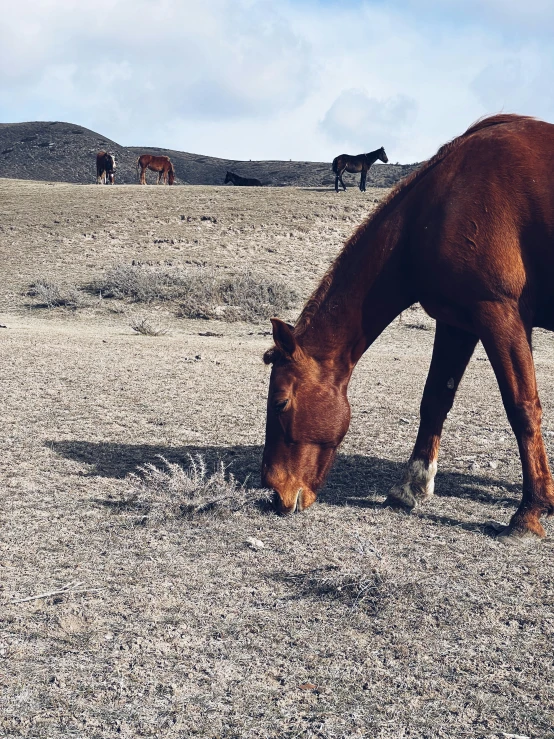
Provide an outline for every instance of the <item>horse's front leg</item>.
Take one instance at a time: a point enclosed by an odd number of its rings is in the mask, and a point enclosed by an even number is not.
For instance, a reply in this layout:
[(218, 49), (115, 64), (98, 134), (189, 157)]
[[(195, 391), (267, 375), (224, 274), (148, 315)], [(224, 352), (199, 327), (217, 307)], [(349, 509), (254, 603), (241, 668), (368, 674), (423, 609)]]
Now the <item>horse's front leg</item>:
[(503, 540), (539, 537), (545, 537), (545, 532), (539, 519), (542, 514), (554, 515), (554, 487), (541, 431), (542, 411), (537, 389), (534, 364), (531, 348), (531, 327), (524, 324), (517, 307), (495, 303), (482, 306), (479, 312), (481, 340), (490, 360), (498, 382), (507, 416), (517, 440), (523, 471), (523, 493), (521, 503), (511, 519), (509, 525), (499, 530), (499, 535)]
[(360, 183), (359, 188), (361, 192), (365, 192), (366, 186), (366, 180), (367, 170), (363, 167), (361, 171)]
[(477, 343), (479, 337), (437, 321), (432, 359), (420, 406), (420, 425), (415, 445), (406, 469), (400, 482), (392, 487), (384, 504), (410, 510), (433, 495), (439, 447), (443, 425), (447, 415), (453, 404), (457, 389)]

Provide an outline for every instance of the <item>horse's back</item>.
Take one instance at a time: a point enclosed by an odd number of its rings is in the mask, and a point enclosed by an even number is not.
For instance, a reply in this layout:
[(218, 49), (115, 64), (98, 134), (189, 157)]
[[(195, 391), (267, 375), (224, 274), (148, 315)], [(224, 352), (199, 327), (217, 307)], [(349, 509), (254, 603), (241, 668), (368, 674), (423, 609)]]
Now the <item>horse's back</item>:
[[(514, 117), (513, 121), (497, 125), (484, 126), (460, 141), (438, 164), (430, 167), (406, 198), (411, 258), (419, 277), (426, 289), (461, 301), (472, 294), (475, 300), (521, 300), (523, 295), (540, 312), (551, 312), (538, 306), (552, 303), (552, 315), (554, 320), (554, 300), (550, 300), (554, 278), (554, 183), (551, 178), (554, 167), (554, 126), (540, 121)], [(431, 282), (440, 280), (440, 287), (431, 287)]]

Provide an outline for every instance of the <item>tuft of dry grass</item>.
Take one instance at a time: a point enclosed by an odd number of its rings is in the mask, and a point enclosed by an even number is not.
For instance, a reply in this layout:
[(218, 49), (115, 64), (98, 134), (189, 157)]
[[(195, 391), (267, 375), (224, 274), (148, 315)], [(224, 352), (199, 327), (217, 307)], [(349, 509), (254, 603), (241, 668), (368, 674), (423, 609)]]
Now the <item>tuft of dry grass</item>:
[(66, 307), (74, 309), (84, 307), (87, 303), (85, 297), (81, 291), (73, 286), (63, 286), (51, 281), (44, 279), (38, 279), (30, 285), (27, 295), (37, 300), (35, 307), (52, 309), (58, 307)]
[(218, 274), (214, 269), (201, 267), (187, 270), (180, 268), (171, 269), (154, 265), (118, 265), (88, 288), (105, 298), (128, 299), (137, 302), (172, 301), (178, 303), (177, 315), (184, 318), (217, 319), (232, 322), (236, 321), (259, 322), (275, 315), (282, 314), (297, 304), (299, 295), (282, 281), (255, 274), (247, 269), (232, 276)]
[(151, 463), (138, 467), (136, 472), (129, 474), (127, 478), (127, 490), (122, 496), (122, 502), (127, 506), (132, 506), (148, 512), (148, 519), (155, 521), (161, 521), (174, 517), (185, 517), (189, 518), (205, 513), (224, 514), (240, 510), (251, 505), (259, 499), (261, 491), (248, 489), (245, 483), (240, 484), (221, 459), (210, 473), (202, 454), (188, 454), (189, 463), (187, 468), (168, 460), (162, 455), (157, 455), (161, 466)]
[(190, 275), (183, 285), (183, 293), (180, 300), (179, 315), (188, 318), (217, 318), (232, 322), (240, 320), (255, 323), (283, 313), (293, 307), (299, 299), (297, 293), (282, 282), (255, 274), (249, 271), (237, 274), (232, 277), (219, 276), (215, 272), (204, 269)]
[(156, 266), (146, 265), (134, 265), (120, 264), (107, 271), (103, 277), (99, 278), (90, 285), (89, 289), (100, 294), (104, 298), (130, 299), (134, 302), (143, 302), (148, 303), (158, 300), (169, 300), (173, 295), (175, 287), (179, 285), (180, 279), (179, 273), (170, 271)]
[(147, 318), (143, 317), (144, 318), (135, 318), (131, 320), (130, 326), (132, 330), (140, 334), (148, 336), (159, 336), (166, 335), (168, 331), (168, 328), (153, 325)]

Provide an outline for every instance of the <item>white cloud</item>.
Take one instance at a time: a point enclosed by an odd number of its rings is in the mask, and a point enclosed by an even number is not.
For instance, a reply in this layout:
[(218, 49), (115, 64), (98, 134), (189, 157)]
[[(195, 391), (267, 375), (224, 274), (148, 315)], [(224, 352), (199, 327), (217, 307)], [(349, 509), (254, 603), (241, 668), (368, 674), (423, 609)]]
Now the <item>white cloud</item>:
[(386, 140), (389, 147), (396, 145), (403, 131), (413, 126), (417, 111), (417, 102), (412, 98), (402, 95), (382, 100), (369, 96), (365, 90), (349, 89), (341, 92), (326, 113), (320, 125), (323, 131), (335, 142), (341, 142), (357, 151), (369, 151), (382, 146), (376, 142)]
[[(23, 0), (11, 4), (3, 17), (3, 43), (0, 47), (0, 120), (68, 120), (87, 126), (123, 144), (159, 146), (234, 158), (331, 159), (342, 150), (368, 151), (384, 145), (391, 161), (413, 162), (433, 154), (440, 144), (463, 131), (476, 117), (504, 109), (553, 119), (554, 107), (549, 81), (554, 77), (554, 57), (548, 37), (542, 40), (539, 17), (554, 18), (554, 6), (544, 0), (532, 0), (524, 5), (514, 0), (451, 0), (447, 3), (429, 0), (382, 3), (321, 3), (316, 0)], [(465, 8), (464, 24), (452, 23)]]

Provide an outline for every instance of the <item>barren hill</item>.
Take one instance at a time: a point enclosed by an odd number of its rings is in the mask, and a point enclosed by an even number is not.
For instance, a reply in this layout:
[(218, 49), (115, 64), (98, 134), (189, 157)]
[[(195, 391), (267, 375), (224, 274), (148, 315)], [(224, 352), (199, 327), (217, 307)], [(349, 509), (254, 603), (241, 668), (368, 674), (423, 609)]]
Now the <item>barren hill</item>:
[[(335, 182), (329, 162), (272, 161), (236, 161), (171, 150), (146, 147), (125, 147), (85, 127), (63, 122), (27, 122), (0, 124), (0, 177), (90, 184), (95, 181), (95, 158), (97, 150), (106, 149), (117, 155), (117, 184), (136, 183), (136, 160), (141, 153), (158, 153), (168, 155), (174, 163), (177, 184), (218, 185), (223, 184), (226, 171), (231, 170), (240, 175), (256, 177), (264, 184), (274, 186), (330, 186)], [(370, 171), (367, 180), (368, 187), (390, 187), (414, 169), (417, 165), (375, 164)], [(354, 184), (354, 175), (345, 175), (345, 182)], [(155, 177), (152, 173), (150, 177), (153, 182)]]

